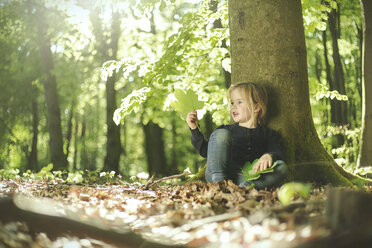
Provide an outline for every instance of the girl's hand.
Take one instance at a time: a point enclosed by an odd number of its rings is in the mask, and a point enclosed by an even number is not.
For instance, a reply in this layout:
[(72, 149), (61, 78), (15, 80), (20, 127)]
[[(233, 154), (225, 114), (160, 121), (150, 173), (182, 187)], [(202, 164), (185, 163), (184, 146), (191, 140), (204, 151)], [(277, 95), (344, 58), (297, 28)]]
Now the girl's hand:
[(267, 154), (262, 155), (257, 162), (254, 167), (255, 172), (259, 171), (258, 170), (262, 171), (272, 166), (273, 160), (271, 154), (265, 153)]
[(198, 126), (198, 122), (197, 113), (194, 109), (194, 111), (192, 111), (187, 114), (186, 121), (188, 125), (191, 129), (196, 129)]

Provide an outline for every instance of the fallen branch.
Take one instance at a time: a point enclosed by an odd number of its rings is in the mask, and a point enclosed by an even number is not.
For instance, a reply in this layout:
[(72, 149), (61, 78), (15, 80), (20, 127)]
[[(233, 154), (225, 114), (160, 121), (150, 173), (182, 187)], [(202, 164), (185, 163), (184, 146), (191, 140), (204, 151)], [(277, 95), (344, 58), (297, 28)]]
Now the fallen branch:
[(188, 175), (189, 175), (193, 174), (189, 172), (183, 172), (185, 173), (170, 176), (161, 178), (152, 183), (150, 182), (152, 181), (154, 176), (153, 175), (147, 183), (146, 182), (145, 189), (149, 189), (150, 187), (155, 185), (162, 181), (164, 181), (170, 179), (177, 178)]
[(147, 190), (152, 182), (153, 182), (155, 175), (152, 175), (152, 176), (148, 181), (146, 184), (144, 189)]

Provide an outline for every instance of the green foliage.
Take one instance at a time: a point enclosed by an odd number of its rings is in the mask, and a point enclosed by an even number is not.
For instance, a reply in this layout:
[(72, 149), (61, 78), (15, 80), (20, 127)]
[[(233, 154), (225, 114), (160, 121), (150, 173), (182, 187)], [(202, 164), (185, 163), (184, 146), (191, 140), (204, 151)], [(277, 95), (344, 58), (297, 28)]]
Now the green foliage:
[(335, 0), (327, 0), (323, 1), (311, 0), (302, 0), (303, 16), (305, 31), (307, 33), (312, 33), (316, 30), (320, 30), (321, 31), (325, 30), (327, 25), (326, 22), (328, 18), (327, 13), (328, 13), (333, 9), (331, 8), (336, 9), (337, 8), (337, 4)]
[(89, 184), (97, 184), (116, 183), (122, 181), (122, 175), (115, 175), (115, 171), (107, 172), (101, 172), (84, 170), (78, 170), (69, 172), (65, 171), (52, 171), (53, 166), (50, 164), (41, 169), (38, 173), (34, 173), (28, 170), (20, 175), (20, 171), (17, 169), (0, 169), (0, 179), (5, 180), (13, 179), (14, 180), (20, 180), (21, 178), (25, 180), (44, 180), (48, 181), (57, 180), (63, 182), (80, 184), (84, 183)]
[(181, 118), (185, 120), (188, 113), (193, 110), (198, 110), (203, 108), (203, 102), (199, 101), (197, 96), (194, 91), (193, 91), (189, 89), (185, 92), (184, 90), (180, 89), (175, 89), (175, 93), (174, 94), (176, 99), (172, 104), (173, 108), (180, 114)]
[(280, 202), (284, 205), (288, 205), (295, 196), (299, 196), (305, 198), (308, 196), (312, 187), (311, 184), (307, 184), (296, 182), (291, 182), (285, 184), (280, 187), (278, 194), (278, 198)]
[(0, 169), (0, 179), (11, 179), (15, 180), (20, 178), (19, 173), (20, 172), (19, 169), (15, 169), (11, 168), (12, 169)]
[(277, 162), (274, 162), (271, 167), (268, 168), (262, 171), (261, 170), (257, 170), (257, 173), (254, 169), (254, 167), (258, 161), (258, 158), (251, 163), (249, 161), (245, 163), (243, 167), (242, 172), (244, 176), (244, 180), (254, 180), (258, 179), (261, 175), (261, 174), (270, 173), (274, 172), (274, 168), (277, 164)]
[[(220, 2), (216, 12), (212, 12), (209, 7), (209, 1), (202, 1), (200, 8), (196, 11), (185, 14), (180, 21), (181, 26), (176, 33), (167, 37), (167, 43), (161, 56), (154, 59), (150, 57), (144, 57), (143, 59), (127, 57), (120, 61), (110, 61), (103, 66), (102, 80), (119, 69), (124, 72), (124, 77), (128, 77), (133, 71), (141, 80), (141, 85), (150, 88), (153, 93), (151, 98), (147, 97), (142, 103), (146, 103), (146, 107), (152, 107), (156, 111), (172, 110), (169, 107), (170, 100), (168, 96), (172, 93), (175, 88), (190, 89), (194, 90), (199, 97), (209, 104), (205, 104), (204, 109), (213, 113), (213, 117), (215, 121), (221, 118), (221, 114), (227, 116), (217, 107), (223, 105), (224, 101), (221, 95), (225, 96), (223, 86), (222, 63), (227, 70), (229, 68), (228, 49), (223, 46), (223, 41), (228, 41), (228, 29), (226, 28), (228, 20), (227, 13), (227, 2)], [(220, 18), (225, 26), (224, 28), (213, 28), (213, 22)], [(131, 112), (129, 111), (117, 111), (122, 114), (115, 116), (116, 121), (123, 118)], [(129, 95), (122, 100), (130, 105), (134, 99)], [(136, 101), (134, 106), (139, 106)]]
[(53, 165), (53, 164), (49, 163), (51, 164), (49, 164), (41, 169), (36, 175), (36, 178), (45, 179), (52, 179), (56, 176), (52, 173)]
[(354, 170), (354, 173), (359, 174), (357, 175), (363, 176), (365, 177), (369, 175), (370, 177), (372, 174), (372, 166), (369, 166), (365, 167), (361, 167)]
[(113, 116), (114, 122), (118, 125), (119, 125), (121, 120), (127, 115), (133, 111), (137, 112), (138, 108), (151, 94), (152, 93), (151, 88), (147, 87), (145, 87), (138, 90), (135, 90), (130, 93), (126, 98), (122, 99), (121, 107), (117, 109), (114, 113), (114, 118)]
[[(326, 129), (320, 133), (323, 143), (327, 143), (330, 144), (325, 146), (330, 153), (334, 156), (337, 163), (342, 166), (348, 171), (353, 172), (356, 167), (357, 160), (359, 151), (360, 137), (360, 128), (351, 129), (346, 126), (330, 126), (332, 125), (326, 127)], [(333, 148), (331, 145), (333, 138), (334, 140), (338, 134), (345, 138), (343, 146)]]

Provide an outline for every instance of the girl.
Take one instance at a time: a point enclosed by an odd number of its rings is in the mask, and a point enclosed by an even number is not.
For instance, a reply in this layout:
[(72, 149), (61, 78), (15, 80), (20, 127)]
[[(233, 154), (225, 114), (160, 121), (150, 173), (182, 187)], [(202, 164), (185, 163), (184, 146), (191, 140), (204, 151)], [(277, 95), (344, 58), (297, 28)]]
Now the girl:
[[(231, 104), (230, 111), (234, 124), (230, 125), (223, 125), (219, 127), (212, 133), (208, 143), (204, 138), (203, 134), (199, 130), (196, 110), (188, 113), (186, 121), (191, 131), (191, 140), (192, 144), (202, 157), (207, 158), (207, 166), (205, 175), (207, 182), (216, 182), (229, 179), (239, 186), (249, 186), (253, 183), (256, 189), (260, 189), (269, 188), (275, 186), (283, 180), (288, 175), (288, 167), (282, 160), (284, 157), (280, 147), (278, 135), (272, 130), (264, 126), (267, 110), (268, 97), (265, 88), (253, 83), (242, 82), (231, 86), (228, 91), (229, 98)], [(274, 161), (278, 162), (273, 173), (266, 173), (256, 180), (252, 181), (245, 181), (241, 169), (247, 161), (253, 162), (257, 158), (259, 159), (254, 168), (255, 171), (264, 170), (272, 166)]]

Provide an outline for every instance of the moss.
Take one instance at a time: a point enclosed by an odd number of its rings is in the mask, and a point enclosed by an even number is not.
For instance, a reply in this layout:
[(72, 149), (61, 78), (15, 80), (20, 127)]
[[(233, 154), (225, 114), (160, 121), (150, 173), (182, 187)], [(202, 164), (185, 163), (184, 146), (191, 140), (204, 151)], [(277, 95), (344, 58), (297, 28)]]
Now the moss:
[(204, 181), (204, 182), (206, 181), (205, 177), (206, 165), (205, 165), (201, 168), (200, 168), (198, 172), (186, 182), (189, 183), (190, 183), (198, 181)]

